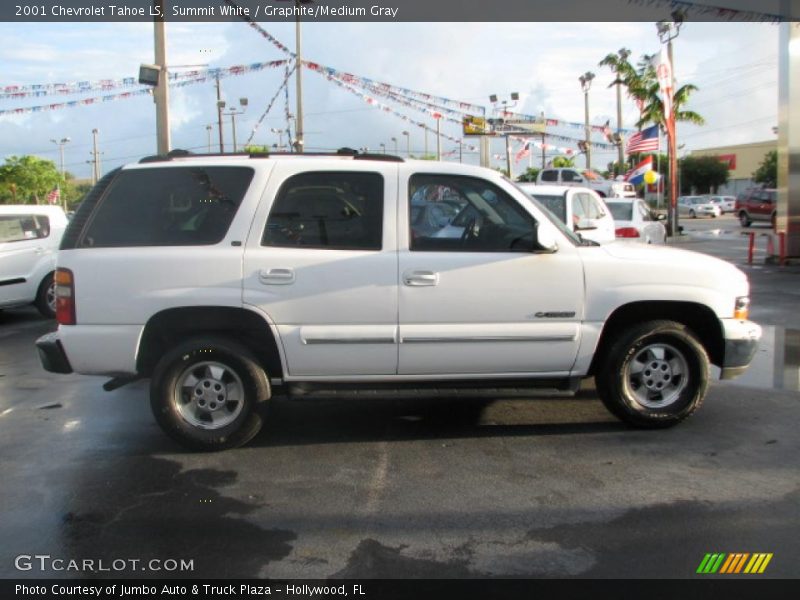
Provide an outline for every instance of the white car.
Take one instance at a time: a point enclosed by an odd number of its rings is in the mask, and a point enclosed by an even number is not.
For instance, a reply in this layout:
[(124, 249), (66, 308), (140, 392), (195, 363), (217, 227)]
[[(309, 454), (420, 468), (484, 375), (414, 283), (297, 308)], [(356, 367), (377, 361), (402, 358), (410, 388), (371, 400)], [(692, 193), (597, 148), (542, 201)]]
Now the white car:
[(721, 216), (722, 213), (719, 205), (710, 202), (707, 196), (682, 196), (678, 198), (677, 204), (679, 216), (687, 216), (691, 218), (696, 218), (700, 216), (709, 216), (713, 218)]
[(736, 209), (736, 196), (711, 196), (709, 199), (710, 202), (719, 206), (720, 208), (721, 214), (730, 213), (734, 213)]
[(600, 243), (615, 241), (615, 224), (611, 213), (602, 198), (595, 191), (581, 187), (566, 187), (525, 183), (519, 183), (519, 187), (527, 194), (533, 197), (549, 210), (562, 222), (573, 231), (580, 234), (583, 238)]
[[(192, 449), (218, 450), (242, 445), (255, 436), (268, 416), (267, 406), (274, 392), (298, 396), (311, 390), (396, 389), (534, 387), (577, 391), (583, 378), (595, 377), (598, 395), (613, 414), (635, 427), (664, 428), (684, 420), (699, 408), (707, 392), (713, 363), (727, 380), (745, 370), (756, 350), (761, 328), (747, 319), (749, 286), (746, 275), (728, 262), (680, 249), (624, 243), (597, 244), (578, 237), (539, 203), (497, 172), (469, 165), (360, 154), (344, 148), (338, 155), (170, 156), (153, 158), (109, 172), (86, 197), (68, 227), (59, 250), (56, 288), (58, 330), (37, 340), (41, 362), (46, 370), (110, 376), (108, 391), (138, 378), (150, 378), (150, 407), (165, 433)], [(414, 220), (415, 206), (423, 202), (473, 208), (458, 237), (436, 237), (450, 217)]]
[(607, 180), (594, 170), (569, 167), (545, 168), (538, 173), (536, 183), (540, 185), (575, 186), (589, 188), (596, 192), (602, 197), (636, 197), (635, 187), (628, 182)]
[(58, 247), (68, 221), (61, 207), (41, 205), (0, 205), (0, 309), (20, 306), (33, 303), (44, 316), (52, 319), (55, 315), (54, 274)]
[(615, 230), (617, 239), (636, 241), (652, 244), (666, 244), (667, 231), (663, 223), (665, 216), (655, 217), (643, 200), (637, 198), (632, 200), (616, 198), (606, 199), (606, 205), (612, 214), (615, 224)]

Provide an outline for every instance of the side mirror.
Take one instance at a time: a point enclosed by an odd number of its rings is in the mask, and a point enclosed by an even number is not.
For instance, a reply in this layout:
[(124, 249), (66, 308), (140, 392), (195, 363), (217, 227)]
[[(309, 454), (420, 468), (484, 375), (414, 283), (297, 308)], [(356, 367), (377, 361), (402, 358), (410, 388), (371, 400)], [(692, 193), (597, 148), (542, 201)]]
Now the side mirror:
[(662, 213), (660, 213), (655, 215), (655, 220), (658, 221), (666, 221), (667, 219), (667, 215)]
[(546, 226), (542, 227), (540, 223), (537, 227), (537, 234), (536, 245), (534, 251), (535, 253), (550, 254), (557, 252), (558, 248), (556, 238), (552, 229)]

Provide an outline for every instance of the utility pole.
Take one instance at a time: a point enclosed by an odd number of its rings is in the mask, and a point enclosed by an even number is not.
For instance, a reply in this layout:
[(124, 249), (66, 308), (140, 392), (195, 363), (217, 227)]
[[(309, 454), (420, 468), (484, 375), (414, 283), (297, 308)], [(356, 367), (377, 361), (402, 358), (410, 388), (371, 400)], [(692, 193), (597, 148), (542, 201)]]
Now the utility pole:
[[(668, 230), (671, 237), (677, 236), (680, 231), (678, 222), (679, 218), (677, 206), (677, 200), (679, 193), (677, 149), (677, 144), (674, 117), (675, 108), (673, 100), (670, 104), (672, 115), (664, 114), (665, 121), (668, 125), (672, 122), (672, 127), (667, 126), (668, 140), (668, 149), (670, 169), (670, 187), (668, 221)], [(673, 21), (659, 21), (656, 25), (660, 41), (667, 44), (667, 50), (670, 72), (672, 93), (674, 94), (675, 83), (672, 47), (672, 40), (678, 37), (683, 20), (683, 12), (675, 10), (672, 14)]]
[(296, 152), (302, 153), (304, 144), (303, 108), (302, 85), (302, 73), (301, 34), (300, 7), (301, 0), (295, 0), (296, 12), (296, 85), (297, 103), (295, 133), (295, 146)]
[(509, 179), (513, 179), (512, 169), (511, 154), (511, 147), (510, 136), (507, 132), (505, 135), (505, 146), (506, 156), (508, 175)]
[(459, 140), (459, 163), (462, 163), (463, 161), (463, 140)]
[(154, 90), (154, 99), (156, 106), (157, 153), (161, 155), (167, 154), (171, 148), (169, 121), (169, 82), (166, 58), (166, 36), (164, 15), (166, 14), (164, 4), (166, 0), (154, 0), (154, 6), (157, 10), (154, 20), (155, 63), (159, 68), (159, 78)]
[(209, 154), (211, 153), (212, 137), (212, 129), (213, 129), (211, 125), (207, 125), (206, 127), (207, 135), (207, 153)]
[(217, 112), (218, 120), (219, 148), (220, 154), (224, 153), (223, 123), (222, 112), (225, 105), (221, 98), (221, 92), (219, 75), (216, 79)]
[(542, 145), (541, 149), (541, 153), (542, 169), (546, 168), (546, 152), (545, 145), (546, 123), (545, 116), (542, 110), (541, 115), (543, 126), (541, 134), (541, 141)]
[(92, 129), (93, 139), (93, 182), (96, 184), (100, 177), (100, 166), (98, 146), (98, 134), (99, 132), (97, 128)]
[[(59, 146), (60, 162), (61, 179), (62, 183), (66, 183), (65, 174), (65, 169), (64, 146), (72, 140), (68, 137), (64, 137), (59, 140), (53, 139), (49, 140)], [(62, 189), (61, 197), (63, 204), (64, 210), (67, 211), (66, 195)]]
[(586, 147), (585, 156), (587, 169), (591, 169), (591, 151), (590, 138), (591, 132), (589, 118), (589, 91), (591, 87), (591, 83), (595, 76), (592, 72), (588, 71), (579, 77), (579, 79), (585, 99), (585, 141)]
[(428, 130), (427, 125), (423, 125), (424, 129), (424, 158), (428, 159), (427, 158), (428, 154)]

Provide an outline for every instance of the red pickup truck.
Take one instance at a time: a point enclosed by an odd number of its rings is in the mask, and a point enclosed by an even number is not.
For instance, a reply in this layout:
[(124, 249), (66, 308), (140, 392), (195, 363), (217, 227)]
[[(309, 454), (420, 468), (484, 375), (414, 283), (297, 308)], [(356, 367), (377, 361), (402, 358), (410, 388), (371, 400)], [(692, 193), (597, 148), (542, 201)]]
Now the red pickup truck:
[(742, 227), (748, 227), (755, 221), (769, 222), (774, 229), (775, 224), (777, 200), (777, 190), (764, 188), (752, 188), (740, 194), (737, 199), (736, 204), (736, 212)]

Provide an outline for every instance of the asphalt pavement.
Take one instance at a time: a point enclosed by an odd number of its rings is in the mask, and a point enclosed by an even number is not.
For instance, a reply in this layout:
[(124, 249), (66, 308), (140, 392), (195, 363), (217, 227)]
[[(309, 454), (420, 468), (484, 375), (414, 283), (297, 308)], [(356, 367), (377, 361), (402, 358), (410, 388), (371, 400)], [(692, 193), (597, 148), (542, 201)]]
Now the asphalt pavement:
[[(187, 454), (162, 434), (149, 412), (146, 381), (105, 394), (100, 378), (48, 374), (40, 368), (32, 341), (54, 327), (28, 309), (0, 313), (0, 577), (79, 577), (82, 573), (15, 569), (16, 556), (42, 554), (68, 559), (141, 560), (98, 576), (263, 577), (285, 578), (468, 577), (692, 577), (708, 552), (774, 553), (763, 577), (796, 577), (800, 543), (800, 394), (792, 382), (797, 373), (799, 267), (746, 266), (753, 282), (753, 317), (769, 327), (770, 337), (749, 383), (714, 383), (703, 407), (691, 419), (667, 431), (629, 430), (606, 412), (588, 385), (574, 398), (520, 395), (459, 398), (274, 400), (269, 423), (247, 448), (215, 454)], [(741, 235), (730, 217), (686, 224), (691, 240), (683, 246), (722, 255), (740, 265)], [(192, 572), (149, 571), (149, 560), (193, 560)]]

